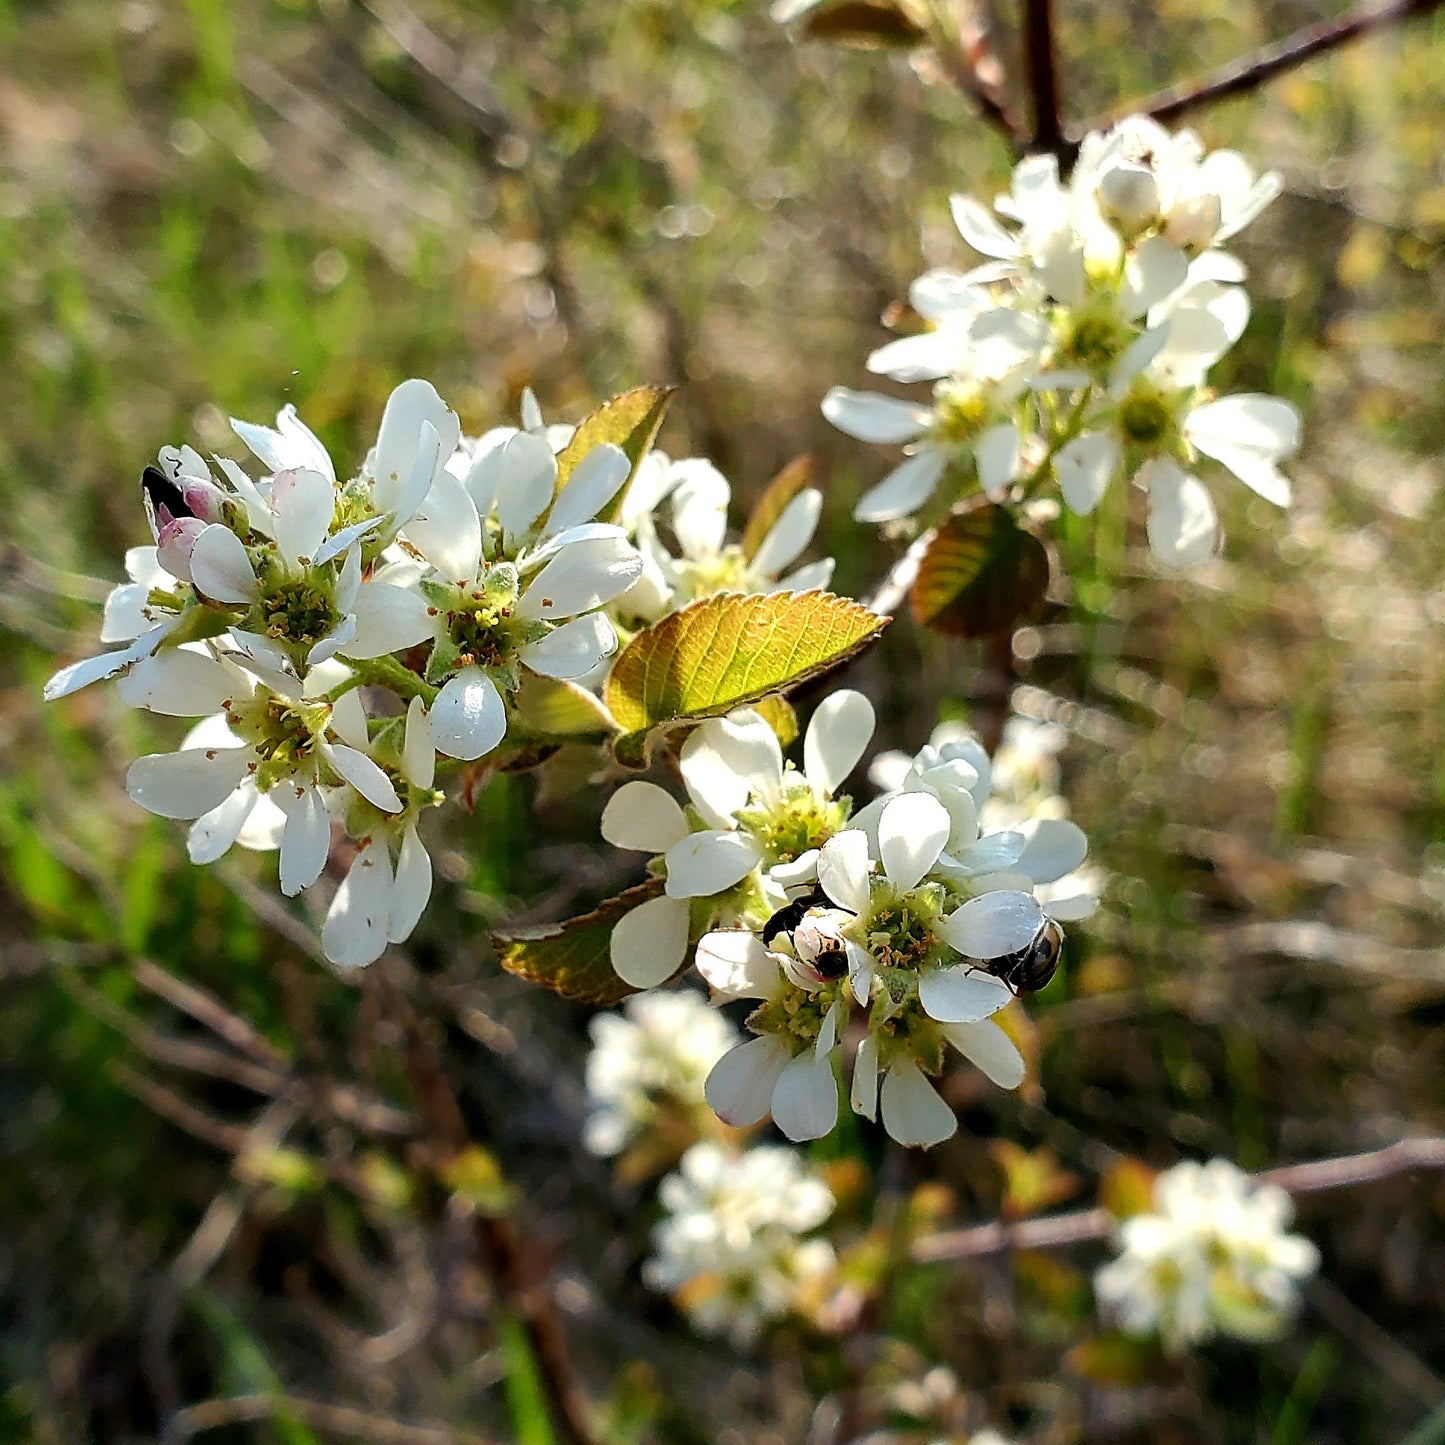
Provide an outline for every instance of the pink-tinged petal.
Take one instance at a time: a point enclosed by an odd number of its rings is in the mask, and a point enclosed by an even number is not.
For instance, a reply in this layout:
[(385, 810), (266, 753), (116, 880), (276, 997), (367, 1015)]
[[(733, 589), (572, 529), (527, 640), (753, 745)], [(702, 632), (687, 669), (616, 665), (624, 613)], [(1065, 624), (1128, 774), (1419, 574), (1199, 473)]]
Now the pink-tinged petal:
[(880, 815), (878, 827), (881, 862), (889, 880), (899, 891), (906, 891), (916, 886), (933, 867), (948, 840), (952, 827), (950, 815), (938, 798), (927, 792), (907, 792), (890, 801)]
[(164, 817), (189, 820), (198, 818), (222, 804), (249, 773), (255, 755), (247, 748), (190, 749), (177, 752), (148, 755), (136, 759), (129, 768), (126, 781), (127, 792), (138, 805), (150, 812)]
[(436, 750), (447, 756), (468, 761), (482, 757), (500, 744), (506, 733), (506, 709), (497, 687), (481, 668), (466, 668), (445, 684), (433, 703), (430, 716)]
[(990, 1019), (977, 1022), (953, 1024), (945, 1027), (944, 1032), (950, 1043), (1000, 1087), (1010, 1089), (1018, 1088), (1026, 1076), (1025, 1062), (1013, 1042), (999, 1025)]
[(856, 391), (836, 386), (826, 394), (822, 404), (823, 415), (838, 429), (860, 440), (883, 444), (895, 444), (913, 440), (922, 434), (928, 424), (929, 412), (915, 404), (877, 393)]
[(402, 804), (388, 775), (376, 762), (358, 749), (343, 743), (323, 744), (323, 754), (334, 770), (359, 793), (378, 808), (388, 812), (400, 812)]
[(685, 959), (688, 944), (690, 911), (687, 902), (664, 896), (651, 899), (625, 913), (614, 927), (610, 942), (610, 958), (614, 970), (623, 981), (638, 989), (649, 989), (664, 983), (676, 973)]
[(880, 1100), (883, 1123), (889, 1135), (902, 1145), (913, 1147), (931, 1147), (951, 1137), (957, 1131), (957, 1121), (951, 1110), (914, 1062), (904, 1060), (892, 1065), (883, 1081)]
[(309, 566), (326, 537), (335, 514), (335, 490), (333, 484), (319, 472), (307, 469), (279, 472), (273, 480), (270, 499), (275, 539), (281, 556), (293, 564)]
[(324, 868), (330, 851), (330, 818), (319, 791), (313, 786), (300, 787), (284, 782), (267, 795), (285, 814), (286, 820), (281, 843), (279, 865), (279, 882), (282, 893), (289, 898), (314, 884)]
[(247, 603), (257, 595), (258, 587), (255, 574), (245, 548), (239, 538), (223, 524), (207, 525), (196, 539), (190, 554), (189, 564), (193, 583), (204, 596), (216, 602), (235, 604)]
[(387, 927), (389, 941), (395, 943), (404, 942), (414, 930), (430, 898), (433, 881), (431, 860), (413, 824), (406, 829), (397, 862)]
[(863, 495), (853, 511), (854, 519), (861, 522), (884, 522), (908, 516), (921, 507), (931, 498), (945, 470), (946, 458), (942, 450), (926, 445), (902, 463)]
[(374, 838), (356, 857), (336, 894), (323, 925), (321, 936), (323, 953), (330, 962), (341, 968), (362, 967), (375, 961), (386, 950), (393, 883), (392, 865), (384, 839)]
[(756, 934), (746, 930), (727, 929), (709, 932), (698, 942), (695, 953), (695, 967), (714, 992), (714, 1002), (725, 1002), (745, 998), (771, 998), (781, 987), (781, 974), (777, 958), (769, 951)]
[(870, 898), (869, 869), (870, 861), (867, 834), (857, 829), (848, 829), (835, 835), (822, 846), (818, 862), (818, 881), (828, 898), (840, 907), (857, 914), (866, 913)]
[(877, 1116), (879, 1085), (879, 1062), (877, 1041), (870, 1032), (860, 1043), (855, 1056), (850, 1094), (850, 1103), (855, 1113), (872, 1121)]
[(838, 1111), (838, 1090), (829, 1058), (809, 1050), (792, 1059), (781, 1071), (773, 1090), (771, 1110), (776, 1126), (794, 1143), (824, 1137), (836, 1126)]
[(729, 831), (706, 831), (693, 834), (673, 845), (666, 852), (667, 877), (666, 888), (668, 896), (679, 899), (712, 896), (736, 885), (761, 861), (761, 848), (752, 838)]
[(614, 793), (603, 810), (600, 825), (602, 837), (614, 846), (654, 855), (662, 853), (689, 834), (686, 818), (680, 805), (661, 786), (645, 781), (632, 781), (625, 784)]
[(777, 1036), (761, 1036), (737, 1046), (719, 1059), (708, 1076), (704, 1091), (707, 1102), (722, 1121), (736, 1128), (746, 1128), (766, 1117), (771, 1110), (776, 1082), (792, 1056), (787, 1044)]
[(988, 1017), (1008, 1004), (1013, 995), (1005, 983), (982, 970), (963, 966), (927, 969), (919, 980), (919, 1002), (927, 1016), (944, 1023), (971, 1023)]
[(850, 689), (843, 689), (828, 696), (815, 710), (804, 738), (804, 773), (816, 795), (830, 798), (858, 764), (871, 739), (875, 724), (874, 708), (862, 693)]
[(999, 890), (971, 899), (939, 923), (938, 931), (950, 946), (965, 957), (986, 961), (1017, 952), (1029, 946), (1045, 922), (1044, 910), (1032, 894), (1010, 890)]

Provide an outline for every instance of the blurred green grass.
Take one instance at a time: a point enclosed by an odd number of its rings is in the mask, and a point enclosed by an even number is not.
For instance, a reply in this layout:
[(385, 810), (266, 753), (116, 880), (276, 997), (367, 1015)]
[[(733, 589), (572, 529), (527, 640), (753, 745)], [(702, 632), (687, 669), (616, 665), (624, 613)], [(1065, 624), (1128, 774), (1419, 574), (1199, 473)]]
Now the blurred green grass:
[[(714, 456), (745, 501), (798, 450), (817, 453), (830, 488), (826, 532), (844, 590), (863, 591), (890, 555), (847, 511), (883, 459), (829, 431), (816, 407), (829, 384), (858, 384), (883, 311), (921, 266), (963, 259), (947, 222), (947, 193), (1002, 186), (1009, 157), (952, 93), (922, 84), (903, 58), (793, 47), (755, 3), (313, 4), (64, 0), (4, 7), (0, 72), (0, 503), (5, 511), (0, 671), (0, 1098), (0, 1386), (14, 1438), (132, 1440), (154, 1432), (155, 1362), (144, 1352), (158, 1281), (228, 1180), (226, 1154), (181, 1132), (137, 1092), (136, 1077), (176, 1082), (116, 1018), (185, 1031), (132, 977), (138, 957), (215, 991), (300, 1069), (406, 1095), (375, 989), (336, 986), (258, 899), (275, 892), (267, 859), (190, 869), (180, 830), (131, 807), (121, 785), (128, 758), (179, 736), (97, 690), (43, 709), (38, 689), (55, 665), (92, 647), (103, 587), (144, 534), (134, 478), (162, 442), (239, 452), (224, 418), (262, 419), (292, 400), (347, 466), (359, 462), (390, 386), (411, 373), (431, 377), (475, 430), (512, 417), (527, 384), (558, 419), (641, 380), (683, 382), (662, 445)], [(1073, 596), (1021, 639), (1022, 707), (1070, 727), (1069, 798), (1114, 879), (1107, 909), (1038, 1010), (1043, 1094), (956, 1098), (975, 1131), (1048, 1144), (1086, 1173), (1113, 1149), (1158, 1163), (1218, 1151), (1251, 1165), (1347, 1150), (1443, 1127), (1441, 914), (1445, 901), (1445, 401), (1439, 350), (1445, 283), (1445, 27), (1438, 18), (1364, 43), (1199, 118), (1205, 136), (1284, 172), (1287, 194), (1247, 238), (1256, 316), (1220, 384), (1281, 391), (1306, 412), (1297, 504), (1286, 516), (1215, 479), (1229, 534), (1225, 559), (1196, 580), (1160, 579), (1119, 517), (1113, 534), (1069, 520), (1058, 536)], [(638, 1438), (715, 1438), (703, 1400), (749, 1439), (784, 1438), (834, 1360), (721, 1361), (627, 1283), (642, 1224), (573, 1152), (584, 1016), (495, 974), (484, 924), (609, 882), (587, 849), (597, 798), (531, 808), (531, 783), (503, 777), (453, 827), (414, 960), (439, 1009), (479, 1009), (502, 1034), (447, 1033), (474, 1129), (525, 1184), (545, 1229), (621, 1239), (596, 1265), (596, 1285), (642, 1323), (583, 1312), (584, 1353), (599, 1383), (625, 1360), (655, 1352), (664, 1397)], [(257, 1198), (174, 1349), (169, 1385), (187, 1400), (267, 1370), (293, 1387), (526, 1436), (490, 1382), (510, 1379), (513, 1411), (527, 1413), (526, 1363), (478, 1360), (455, 1315), (384, 1367), (367, 1370), (316, 1319), (364, 1275), (382, 1298), (396, 1238), (420, 1223), (327, 1189), (298, 1199)], [(1395, 1440), (1424, 1413), (1381, 1362), (1310, 1315), (1294, 1341), (1261, 1357), (1212, 1356), (1186, 1377), (1169, 1438)], [(1445, 1374), (1445, 1197), (1400, 1183), (1310, 1204), (1328, 1275), (1406, 1354)], [(1172, 1), (1064, 8), (1063, 57), (1072, 114), (1100, 111), (1312, 17), (1305, 5)], [(983, 1324), (987, 1279), (927, 1277), (899, 1296), (897, 1339), (951, 1365), (1000, 1421), (1037, 1418), (1037, 1381), (1057, 1367), (1046, 1311)], [(854, 675), (879, 703), (884, 745), (915, 746), (976, 680), (973, 655), (899, 624)], [(969, 1218), (997, 1207), (997, 1173), (965, 1136), (932, 1164)], [(184, 1082), (219, 1120), (247, 1115), (256, 1099), (233, 1084)], [(440, 40), (440, 79), (415, 65), (418, 16)], [(629, 1378), (612, 1404), (620, 1421), (649, 1390)], [(306, 1145), (322, 1158), (355, 1144), (318, 1136)], [(311, 1438), (278, 1417), (275, 1438)]]

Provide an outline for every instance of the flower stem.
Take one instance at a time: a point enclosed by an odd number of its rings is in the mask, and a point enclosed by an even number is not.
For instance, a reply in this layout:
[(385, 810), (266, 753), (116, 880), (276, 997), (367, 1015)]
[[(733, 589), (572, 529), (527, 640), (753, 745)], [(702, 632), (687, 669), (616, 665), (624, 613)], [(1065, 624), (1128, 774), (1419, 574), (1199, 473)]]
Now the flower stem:
[(427, 683), (423, 678), (390, 655), (366, 660), (343, 659), (352, 670), (352, 676), (328, 693), (327, 700), (334, 703), (338, 698), (356, 687), (373, 685), (385, 687), (404, 700), (419, 696), (428, 707), (436, 700), (439, 689)]

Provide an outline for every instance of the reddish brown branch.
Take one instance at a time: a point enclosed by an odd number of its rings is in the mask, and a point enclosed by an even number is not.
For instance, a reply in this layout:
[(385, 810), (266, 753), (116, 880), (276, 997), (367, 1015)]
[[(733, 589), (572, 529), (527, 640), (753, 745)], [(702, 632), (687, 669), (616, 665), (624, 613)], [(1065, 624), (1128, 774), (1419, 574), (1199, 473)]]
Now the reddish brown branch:
[(1033, 127), (1027, 150), (1063, 156), (1067, 150), (1060, 99), (1052, 0), (1025, 0), (1023, 15), (1023, 46), (1027, 88), (1030, 97)]
[[(1113, 1215), (1102, 1207), (1011, 1223), (1001, 1221), (931, 1236), (917, 1242), (912, 1249), (915, 1262), (930, 1263), (991, 1255), (1008, 1251), (1059, 1247), (1106, 1238), (1117, 1224)], [(1275, 1184), (1295, 1196), (1389, 1178), (1418, 1169), (1445, 1169), (1445, 1138), (1406, 1139), (1380, 1150), (1265, 1171), (1253, 1177), (1260, 1183)]]
[(1106, 129), (1125, 115), (1146, 114), (1165, 122), (1211, 102), (1255, 89), (1271, 78), (1373, 30), (1389, 27), (1437, 9), (1443, 0), (1387, 0), (1383, 4), (1363, 6), (1337, 19), (1317, 22), (1223, 66), (1197, 80), (1180, 83), (1088, 123), (1077, 134)]

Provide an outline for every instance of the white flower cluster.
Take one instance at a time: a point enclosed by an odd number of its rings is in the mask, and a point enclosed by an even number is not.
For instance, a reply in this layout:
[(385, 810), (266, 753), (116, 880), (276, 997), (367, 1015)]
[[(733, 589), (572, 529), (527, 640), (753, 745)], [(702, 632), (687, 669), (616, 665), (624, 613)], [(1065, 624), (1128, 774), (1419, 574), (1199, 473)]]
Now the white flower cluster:
[(1219, 1333), (1256, 1340), (1279, 1336), (1297, 1308), (1299, 1283), (1318, 1268), (1318, 1251), (1307, 1238), (1286, 1232), (1294, 1210), (1289, 1195), (1275, 1186), (1255, 1184), (1231, 1162), (1217, 1158), (1205, 1165), (1185, 1162), (1159, 1176), (1153, 1188), (1156, 1212), (1129, 1217), (1119, 1228), (1120, 1255), (1095, 1275), (1095, 1291), (1103, 1309), (1131, 1334), (1158, 1334), (1169, 1352), (1180, 1352)]
[(594, 1045), (587, 1059), (585, 1083), (592, 1108), (583, 1137), (589, 1151), (604, 1156), (620, 1154), (643, 1135), (666, 1125), (669, 1114), (677, 1115), (677, 1124), (683, 1128), (705, 1108), (704, 1081), (716, 1061), (739, 1041), (732, 1024), (693, 990), (646, 993), (629, 1000), (622, 1014), (598, 1014), (589, 1024)]
[[(233, 845), (279, 848), (281, 890), (291, 896), (315, 883), (326, 865), (335, 823), (355, 841), (354, 859), (332, 902), (321, 935), (326, 957), (339, 966), (364, 965), (411, 932), (431, 892), (431, 864), (415, 827), (420, 814), (443, 799), (434, 786), (437, 760), (479, 760), (503, 743), (513, 702), (527, 674), (558, 680), (587, 676), (617, 648), (617, 634), (602, 610), (640, 577), (643, 561), (622, 526), (595, 520), (626, 483), (633, 468), (622, 450), (606, 443), (584, 452), (560, 485), (555, 442), (530, 403), (521, 430), (500, 427), (478, 440), (463, 439), (458, 419), (428, 382), (413, 379), (398, 386), (386, 404), (376, 442), (357, 475), (341, 480), (324, 446), (288, 406), (272, 428), (234, 421), (234, 429), (265, 470), (258, 481), (228, 459), (206, 460), (190, 447), (164, 449), (141, 483), (156, 545), (127, 555), (128, 583), (116, 588), (106, 604), (101, 639), (125, 646), (61, 670), (45, 688), (48, 699), (115, 675), (125, 702), (167, 715), (203, 717), (178, 751), (139, 758), (126, 779), (131, 798), (155, 814), (192, 821), (188, 850), (196, 863), (215, 861)], [(358, 687), (389, 689), (368, 718)]]
[(686, 1152), (677, 1171), (663, 1180), (659, 1192), (666, 1214), (653, 1231), (654, 1255), (644, 1264), (644, 1280), (654, 1288), (670, 1292), (701, 1334), (727, 1336), (739, 1349), (753, 1345), (764, 1325), (794, 1311), (808, 1286), (820, 1286), (837, 1264), (828, 1239), (807, 1236), (831, 1216), (836, 1202), (827, 1185), (809, 1170), (797, 1151), (773, 1145), (735, 1152), (711, 1143), (698, 1143)]
[(1051, 156), (1028, 156), (1014, 170), (1010, 193), (994, 203), (1002, 222), (971, 197), (953, 196), (952, 213), (963, 239), (987, 260), (968, 272), (933, 270), (914, 281), (909, 298), (929, 329), (886, 345), (869, 357), (868, 370), (903, 383), (932, 382), (932, 402), (925, 406), (873, 392), (834, 388), (823, 402), (824, 415), (844, 432), (868, 442), (906, 445), (906, 460), (862, 497), (854, 514), (861, 521), (889, 522), (917, 515), (920, 527), (940, 521), (960, 497), (975, 493), (1029, 497), (1052, 478), (1075, 513), (1092, 513), (1113, 480), (1126, 475), (1149, 492), (1148, 536), (1154, 553), (1169, 566), (1205, 561), (1217, 547), (1218, 522), (1210, 495), (1193, 470), (1200, 456), (1214, 459), (1272, 504), (1287, 505), (1291, 488), (1277, 465), (1299, 446), (1299, 417), (1291, 405), (1265, 394), (1215, 397), (1205, 384), (1209, 371), (1241, 336), (1250, 312), (1243, 265), (1220, 247), (1262, 211), (1280, 190), (1274, 174), (1256, 178), (1233, 151), (1206, 152), (1192, 131), (1173, 135), (1140, 116), (1086, 138), (1067, 184)]
[(955, 1116), (927, 1079), (940, 1073), (951, 1044), (1003, 1087), (1016, 1087), (1024, 1077), (1023, 1058), (993, 1018), (1019, 988), (1037, 987), (1051, 975), (1063, 937), (1056, 920), (1086, 917), (1098, 900), (1084, 891), (1042, 905), (1035, 890), (1075, 872), (1088, 852), (1083, 832), (1065, 819), (1039, 819), (1024, 830), (983, 831), (979, 820), (989, 803), (991, 768), (987, 753), (971, 735), (929, 744), (900, 771), (894, 787), (856, 814), (837, 790), (860, 760), (873, 731), (873, 710), (862, 694), (844, 690), (821, 703), (806, 732), (803, 770), (785, 764), (776, 734), (764, 718), (748, 708), (704, 723), (688, 738), (679, 758), (690, 810), (653, 783), (631, 782), (615, 793), (603, 815), (603, 835), (618, 846), (649, 853), (666, 891), (627, 914), (612, 933), (612, 961), (621, 978), (642, 989), (675, 974), (699, 932), (695, 961), (718, 1002), (759, 999), (747, 1025), (756, 1037), (725, 1054), (707, 1078), (707, 1098), (724, 1122), (743, 1128), (769, 1115), (791, 1140), (820, 1137), (833, 1130), (839, 1107), (833, 1060), (856, 1008), (865, 1031), (854, 1058), (851, 1106), (905, 1144), (934, 1145), (956, 1131)]

